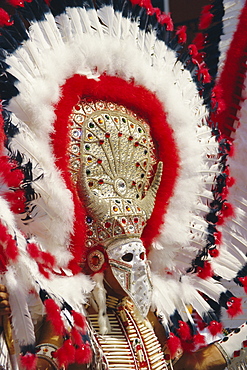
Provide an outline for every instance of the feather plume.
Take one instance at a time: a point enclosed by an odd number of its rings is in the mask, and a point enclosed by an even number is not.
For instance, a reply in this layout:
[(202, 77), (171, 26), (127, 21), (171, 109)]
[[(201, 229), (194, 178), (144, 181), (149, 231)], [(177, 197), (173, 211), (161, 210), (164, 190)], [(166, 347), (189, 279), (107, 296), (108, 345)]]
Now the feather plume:
[(12, 315), (12, 322), (14, 330), (14, 334), (20, 346), (27, 346), (31, 345), (35, 346), (35, 342), (34, 327), (28, 308), (27, 301), (27, 296), (28, 292), (26, 290), (22, 285), (21, 280), (15, 274), (13, 268), (9, 268), (5, 275), (4, 280), (4, 284), (6, 285), (9, 295), (9, 299)]

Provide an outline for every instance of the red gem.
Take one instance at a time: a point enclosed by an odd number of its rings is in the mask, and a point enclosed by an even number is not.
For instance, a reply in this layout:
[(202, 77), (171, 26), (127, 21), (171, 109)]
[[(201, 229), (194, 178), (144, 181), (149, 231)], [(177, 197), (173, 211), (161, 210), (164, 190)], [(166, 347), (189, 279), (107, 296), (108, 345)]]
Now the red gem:
[(111, 223), (110, 222), (106, 222), (105, 225), (106, 228), (110, 228), (111, 227)]
[(140, 163), (138, 161), (136, 164), (136, 167), (139, 167), (140, 165)]
[(80, 106), (78, 104), (77, 106), (76, 104), (75, 109), (79, 111), (80, 110)]
[(106, 138), (110, 138), (110, 133), (106, 133), (105, 136)]
[(135, 142), (134, 146), (137, 147), (139, 146), (139, 142)]
[(145, 361), (141, 362), (140, 363), (140, 367), (143, 368), (147, 367), (147, 362)]
[(98, 182), (99, 185), (102, 185), (104, 182), (103, 178), (102, 180), (101, 178)]
[(131, 141), (133, 140), (133, 137), (131, 136), (129, 136), (128, 140)]
[(104, 140), (99, 140), (99, 145), (103, 145), (104, 144)]
[(132, 181), (132, 186), (135, 186), (136, 184), (136, 182), (134, 181)]
[(136, 350), (138, 351), (142, 349), (141, 345), (140, 344), (136, 346)]
[(92, 236), (93, 235), (93, 231), (92, 230), (88, 230), (87, 233), (88, 236)]
[(118, 135), (118, 137), (122, 137), (123, 133), (122, 135), (122, 132), (119, 132)]
[(98, 266), (100, 261), (100, 260), (98, 256), (93, 256), (92, 259), (92, 263), (94, 266)]
[(97, 162), (99, 164), (103, 163), (102, 162), (102, 159), (98, 159)]
[(134, 223), (138, 223), (138, 218), (135, 217), (134, 219)]
[(126, 219), (122, 219), (122, 223), (125, 224), (126, 223)]
[(238, 350), (234, 352), (234, 357), (239, 357), (240, 355), (240, 350)]
[(88, 186), (89, 184), (89, 187), (91, 187), (93, 186), (93, 182), (89, 182)]

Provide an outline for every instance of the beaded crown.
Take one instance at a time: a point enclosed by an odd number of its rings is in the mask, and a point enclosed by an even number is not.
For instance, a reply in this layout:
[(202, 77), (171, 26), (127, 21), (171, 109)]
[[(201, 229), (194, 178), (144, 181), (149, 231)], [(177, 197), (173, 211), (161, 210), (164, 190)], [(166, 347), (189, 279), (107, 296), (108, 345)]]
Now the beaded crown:
[(86, 202), (88, 214), (86, 218), (87, 232), (86, 246), (90, 248), (96, 246), (101, 243), (105, 246), (117, 238), (130, 237), (140, 237), (147, 220), (151, 215), (162, 172), (162, 165), (160, 161), (155, 174), (155, 167), (157, 163), (154, 144), (152, 140), (147, 122), (125, 107), (111, 102), (93, 101), (84, 99), (74, 107), (71, 117), (71, 143), (69, 148), (70, 158), (70, 171), (74, 183), (78, 182), (81, 195)]

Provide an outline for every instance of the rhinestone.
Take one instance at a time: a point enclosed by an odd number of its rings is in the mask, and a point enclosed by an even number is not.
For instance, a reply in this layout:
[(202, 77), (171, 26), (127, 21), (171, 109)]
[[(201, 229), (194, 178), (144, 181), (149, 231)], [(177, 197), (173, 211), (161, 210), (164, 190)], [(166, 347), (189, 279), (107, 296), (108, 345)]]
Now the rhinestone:
[(104, 122), (104, 120), (100, 117), (99, 119), (98, 117), (98, 122), (99, 124), (103, 124)]
[(115, 109), (115, 105), (112, 103), (108, 103), (108, 106), (110, 110), (114, 110)]
[(72, 163), (72, 168), (75, 170), (79, 168), (80, 166), (80, 162), (81, 161), (77, 160), (73, 162)]
[(134, 218), (134, 223), (138, 223), (138, 221), (139, 221), (137, 217)]
[(104, 140), (99, 140), (99, 145), (103, 145), (104, 144)]
[(118, 137), (122, 137), (123, 133), (122, 135), (122, 132), (119, 132), (118, 135)]
[(143, 177), (145, 176), (143, 172), (141, 175), (141, 178), (145, 178)]
[(104, 182), (103, 178), (102, 180), (101, 178), (98, 182), (99, 185), (102, 185)]
[(123, 224), (126, 224), (127, 221), (126, 218), (122, 218), (122, 220), (121, 220)]
[(133, 136), (129, 136), (128, 140), (131, 141), (133, 140)]
[(136, 164), (136, 167), (140, 167), (140, 163), (138, 161)]
[(95, 126), (93, 122), (89, 122), (89, 126), (90, 128), (94, 128), (94, 126)]
[(96, 103), (96, 107), (100, 109), (103, 109), (104, 107), (104, 103), (101, 101), (100, 101)]
[(105, 115), (105, 117), (108, 121), (110, 118), (110, 116), (109, 115)]
[(99, 164), (103, 163), (102, 162), (102, 159), (98, 159), (97, 162)]
[(92, 113), (93, 111), (91, 107), (89, 105), (85, 105), (84, 108), (85, 112), (88, 114)]
[(75, 108), (75, 110), (79, 111), (81, 108), (81, 106), (80, 105), (76, 105)]
[(79, 152), (79, 146), (77, 145), (72, 145), (71, 150), (73, 153), (78, 154)]
[(90, 175), (91, 171), (87, 169), (86, 171), (86, 175)]
[(142, 131), (142, 130), (139, 126), (138, 128), (138, 132), (141, 133)]
[(86, 217), (86, 221), (88, 224), (92, 223), (92, 218), (89, 216)]
[(87, 236), (92, 236), (93, 235), (93, 231), (92, 230), (88, 230), (87, 232)]
[(89, 187), (93, 187), (94, 183), (91, 181), (88, 183)]
[(117, 206), (113, 206), (113, 211), (116, 212), (118, 211), (118, 207)]
[(135, 126), (132, 122), (130, 125), (131, 128), (134, 128)]
[(139, 145), (139, 142), (135, 142), (134, 145), (136, 147), (140, 146)]
[(93, 136), (90, 132), (87, 136), (88, 139), (91, 140), (93, 139)]
[(87, 157), (87, 162), (90, 163), (92, 162), (92, 157)]
[(110, 133), (105, 133), (105, 137), (108, 138), (110, 138)]
[(145, 155), (149, 152), (145, 149), (144, 152)]
[(107, 235), (104, 231), (101, 231), (97, 234), (99, 235), (99, 239), (101, 240), (105, 239)]
[(73, 129), (72, 132), (72, 136), (76, 139), (80, 138), (81, 134), (81, 131), (78, 129)]
[(132, 211), (130, 210), (132, 209), (128, 206), (125, 207), (128, 212)]
[(134, 232), (134, 226), (133, 225), (129, 225), (128, 228), (129, 233), (130, 232)]
[(122, 120), (123, 123), (126, 123), (127, 122), (126, 118), (123, 117)]
[(106, 222), (105, 225), (106, 228), (110, 228), (111, 227), (111, 223), (110, 222)]
[(89, 151), (90, 149), (90, 145), (86, 144), (85, 146), (85, 150)]
[(75, 114), (74, 121), (79, 124), (83, 122), (84, 120), (84, 116), (82, 115), (77, 114), (76, 116)]

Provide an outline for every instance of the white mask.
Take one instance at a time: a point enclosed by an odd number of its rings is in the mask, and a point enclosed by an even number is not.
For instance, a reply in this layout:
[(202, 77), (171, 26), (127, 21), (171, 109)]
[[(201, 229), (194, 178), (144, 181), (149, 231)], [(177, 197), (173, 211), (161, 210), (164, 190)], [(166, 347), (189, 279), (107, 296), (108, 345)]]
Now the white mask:
[(132, 239), (121, 241), (120, 240), (109, 245), (107, 249), (107, 253), (109, 258), (109, 263), (115, 278), (116, 278), (120, 285), (133, 301), (137, 308), (144, 318), (147, 316), (151, 304), (152, 292), (152, 285), (150, 275), (150, 270), (146, 256), (145, 249), (140, 239)]

